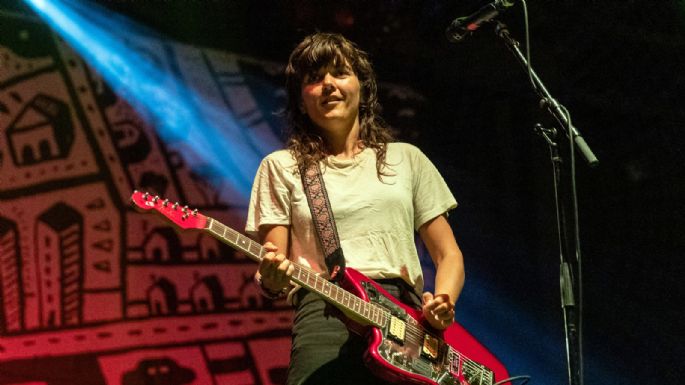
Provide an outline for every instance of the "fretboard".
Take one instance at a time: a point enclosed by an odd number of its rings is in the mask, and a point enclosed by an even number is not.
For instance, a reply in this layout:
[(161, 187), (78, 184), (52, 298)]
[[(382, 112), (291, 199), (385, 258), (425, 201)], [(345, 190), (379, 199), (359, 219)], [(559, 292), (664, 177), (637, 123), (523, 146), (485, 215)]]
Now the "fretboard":
[[(357, 321), (362, 320), (371, 325), (382, 328), (387, 322), (390, 315), (386, 310), (372, 303), (363, 300), (355, 295), (332, 283), (315, 272), (308, 268), (293, 262), (294, 270), (290, 280), (308, 289), (317, 293), (327, 301), (348, 312), (356, 315)], [(226, 244), (244, 252), (248, 257), (257, 262), (261, 261), (266, 251), (260, 244), (212, 218), (208, 217), (206, 230)]]

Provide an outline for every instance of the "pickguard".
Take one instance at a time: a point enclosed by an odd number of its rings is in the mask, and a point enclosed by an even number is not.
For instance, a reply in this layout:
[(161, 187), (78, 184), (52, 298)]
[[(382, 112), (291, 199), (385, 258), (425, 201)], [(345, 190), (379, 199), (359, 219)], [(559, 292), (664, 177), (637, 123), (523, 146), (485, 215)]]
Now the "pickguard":
[(441, 385), (455, 385), (460, 384), (459, 378), (459, 362), (450, 362), (458, 358), (450, 355), (449, 346), (439, 338), (426, 333), (417, 320), (412, 317), (401, 307), (379, 292), (372, 284), (362, 283), (370, 301), (384, 307), (392, 315), (386, 325), (379, 329), (382, 335), (382, 340), (377, 348), (379, 354), (388, 364), (411, 373), (425, 377)]

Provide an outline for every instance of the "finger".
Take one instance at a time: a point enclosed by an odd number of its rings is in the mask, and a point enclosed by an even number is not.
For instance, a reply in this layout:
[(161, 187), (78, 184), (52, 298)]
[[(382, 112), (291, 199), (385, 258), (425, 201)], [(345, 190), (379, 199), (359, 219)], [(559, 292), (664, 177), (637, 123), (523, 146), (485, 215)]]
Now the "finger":
[(267, 257), (265, 257), (259, 267), (260, 274), (268, 280), (273, 280), (277, 276), (278, 272), (278, 267), (282, 261), (279, 261), (278, 256), (274, 255), (270, 255)]
[(441, 314), (448, 313), (452, 310), (452, 308), (451, 304), (447, 303), (437, 303), (437, 301), (436, 300), (436, 305), (433, 309), (433, 312), (437, 314)]
[(274, 244), (271, 242), (266, 242), (263, 246), (266, 250), (270, 252), (274, 252), (278, 250), (278, 247)]
[(276, 253), (274, 252), (269, 252), (265, 254), (262, 260), (263, 261), (268, 264), (273, 263), (273, 262), (276, 258)]
[(422, 297), (423, 305), (427, 305), (432, 299), (433, 301), (433, 294), (430, 292), (424, 292), (422, 295)]
[(291, 277), (293, 275), (295, 268), (294, 264), (291, 263), (288, 267), (287, 271), (286, 272), (287, 277)]
[(450, 320), (454, 319), (454, 314), (452, 311), (448, 311), (439, 314), (435, 314), (442, 320)]
[(291, 263), (289, 260), (285, 259), (286, 260), (281, 261), (277, 268), (277, 273), (278, 271), (279, 275), (285, 275), (285, 273), (287, 273), (289, 266), (290, 268)]

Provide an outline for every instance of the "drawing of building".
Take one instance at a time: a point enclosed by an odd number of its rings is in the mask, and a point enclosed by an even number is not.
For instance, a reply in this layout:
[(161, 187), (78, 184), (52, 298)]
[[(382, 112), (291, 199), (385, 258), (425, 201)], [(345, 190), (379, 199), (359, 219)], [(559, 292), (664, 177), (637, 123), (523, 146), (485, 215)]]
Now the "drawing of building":
[(42, 327), (53, 328), (65, 325), (77, 325), (81, 323), (82, 315), (83, 233), (83, 216), (74, 209), (63, 203), (57, 203), (39, 216), (36, 226), (36, 257), (39, 282), (39, 292), (41, 308), (40, 317)]
[(27, 104), (7, 130), (7, 137), (11, 155), (15, 165), (22, 166), (34, 164), (49, 160), (66, 158), (74, 140), (74, 131), (69, 111), (69, 106), (65, 103), (49, 96), (43, 94), (39, 94)]
[(148, 290), (147, 295), (149, 316), (156, 316), (173, 315), (178, 312), (179, 301), (176, 287), (172, 282), (167, 279), (162, 277), (157, 279), (153, 285)]
[(18, 232), (16, 223), (4, 218), (0, 217), (0, 334), (19, 331), (23, 328), (22, 300), (23, 296), (22, 290), (21, 261)]

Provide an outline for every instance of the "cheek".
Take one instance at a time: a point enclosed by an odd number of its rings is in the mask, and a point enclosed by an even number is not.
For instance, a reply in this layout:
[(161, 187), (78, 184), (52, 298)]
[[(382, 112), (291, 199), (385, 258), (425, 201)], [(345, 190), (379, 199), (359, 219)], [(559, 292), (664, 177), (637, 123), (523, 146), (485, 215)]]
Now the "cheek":
[(302, 88), (301, 97), (301, 104), (304, 105), (308, 105), (315, 101), (316, 97), (316, 91), (314, 87), (312, 86), (306, 86)]

